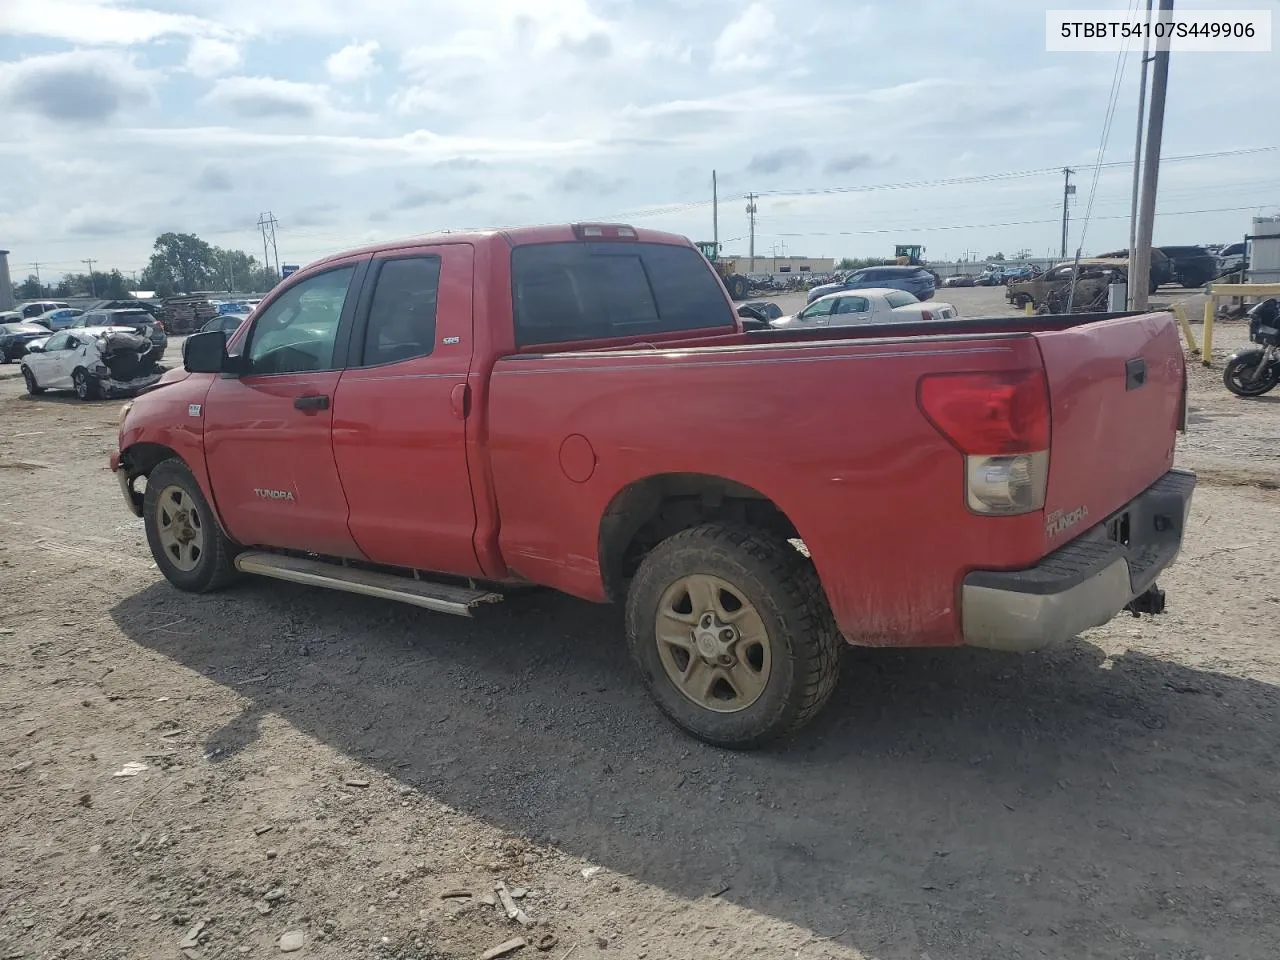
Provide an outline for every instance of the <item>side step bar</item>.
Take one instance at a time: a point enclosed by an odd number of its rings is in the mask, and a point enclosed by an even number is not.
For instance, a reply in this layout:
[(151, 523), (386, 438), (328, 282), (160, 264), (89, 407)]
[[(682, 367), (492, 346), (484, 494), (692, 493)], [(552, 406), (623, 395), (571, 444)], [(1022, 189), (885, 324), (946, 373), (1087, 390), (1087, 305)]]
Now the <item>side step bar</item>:
[(236, 568), (242, 572), (284, 580), (296, 583), (402, 602), (435, 611), (469, 617), (476, 606), (502, 601), (501, 594), (372, 571), (321, 561), (256, 551), (238, 554), (235, 561)]

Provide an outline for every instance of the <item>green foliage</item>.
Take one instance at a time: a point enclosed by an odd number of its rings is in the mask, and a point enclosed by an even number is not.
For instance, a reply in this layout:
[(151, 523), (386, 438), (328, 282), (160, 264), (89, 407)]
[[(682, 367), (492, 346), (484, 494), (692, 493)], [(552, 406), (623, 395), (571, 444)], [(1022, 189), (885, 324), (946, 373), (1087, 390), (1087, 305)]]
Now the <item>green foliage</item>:
[(868, 267), (892, 265), (896, 262), (893, 259), (881, 258), (849, 258), (847, 257), (840, 260), (836, 267), (839, 270), (854, 270)]
[(13, 290), (15, 299), (21, 301), (38, 299), (44, 296), (44, 292), (43, 287), (34, 275), (30, 275), (20, 284), (15, 284)]
[(91, 278), (89, 274), (66, 274), (53, 288), (53, 296), (59, 298), (92, 296), (104, 299), (124, 299), (136, 286), (118, 270), (114, 269), (109, 272), (93, 271)]
[(148, 266), (142, 271), (140, 288), (153, 290), (161, 297), (207, 290), (221, 290), (245, 292), (260, 292), (270, 289), (279, 279), (275, 270), (259, 263), (252, 255), (240, 250), (230, 250), (211, 245), (192, 234), (167, 233), (157, 237)]

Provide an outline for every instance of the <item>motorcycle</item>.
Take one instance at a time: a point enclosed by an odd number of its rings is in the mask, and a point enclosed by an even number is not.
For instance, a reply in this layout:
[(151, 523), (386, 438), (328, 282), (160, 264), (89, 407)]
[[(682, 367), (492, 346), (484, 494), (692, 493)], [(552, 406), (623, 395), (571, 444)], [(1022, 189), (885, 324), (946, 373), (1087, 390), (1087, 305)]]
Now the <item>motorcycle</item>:
[(1267, 298), (1248, 310), (1250, 341), (1260, 346), (1239, 351), (1230, 358), (1224, 370), (1224, 384), (1231, 393), (1243, 397), (1254, 397), (1263, 395), (1280, 383), (1280, 302), (1275, 298)]

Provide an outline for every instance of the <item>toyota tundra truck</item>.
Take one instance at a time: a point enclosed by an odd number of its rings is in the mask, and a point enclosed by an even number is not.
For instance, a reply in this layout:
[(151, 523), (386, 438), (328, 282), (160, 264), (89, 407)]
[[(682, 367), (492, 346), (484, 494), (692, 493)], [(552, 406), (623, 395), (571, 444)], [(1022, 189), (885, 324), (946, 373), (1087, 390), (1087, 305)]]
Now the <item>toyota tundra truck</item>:
[(697, 738), (734, 749), (753, 746), (797, 730), (831, 697), (843, 644), (1032, 650), (1064, 642), (1122, 612), (1161, 613), (1165, 599), (1155, 580), (1179, 552), (1196, 477), (1173, 467), (1176, 435), (1185, 422), (1186, 373), (1174, 321), (1167, 313), (965, 319), (792, 332), (742, 320), (709, 262), (684, 237), (608, 223), (437, 235), (356, 250), (313, 263), (277, 286), (236, 331), (199, 333), (185, 340), (182, 366), (124, 408), (112, 468), (163, 575), (179, 590), (205, 593), (252, 574), (470, 616), (522, 587), (538, 584), (590, 601), (624, 603), (627, 642), (640, 676), (663, 713)]

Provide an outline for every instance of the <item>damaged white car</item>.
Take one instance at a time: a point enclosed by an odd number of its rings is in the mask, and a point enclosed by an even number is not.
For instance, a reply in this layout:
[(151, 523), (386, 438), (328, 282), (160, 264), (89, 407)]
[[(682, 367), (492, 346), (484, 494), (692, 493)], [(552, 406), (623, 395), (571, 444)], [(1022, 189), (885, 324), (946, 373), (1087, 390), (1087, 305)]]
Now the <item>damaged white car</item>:
[(47, 390), (73, 390), (83, 400), (130, 396), (158, 381), (167, 368), (150, 358), (153, 346), (149, 339), (126, 327), (95, 327), (61, 331), (45, 339), (29, 342), (20, 363), (28, 394), (37, 395)]

